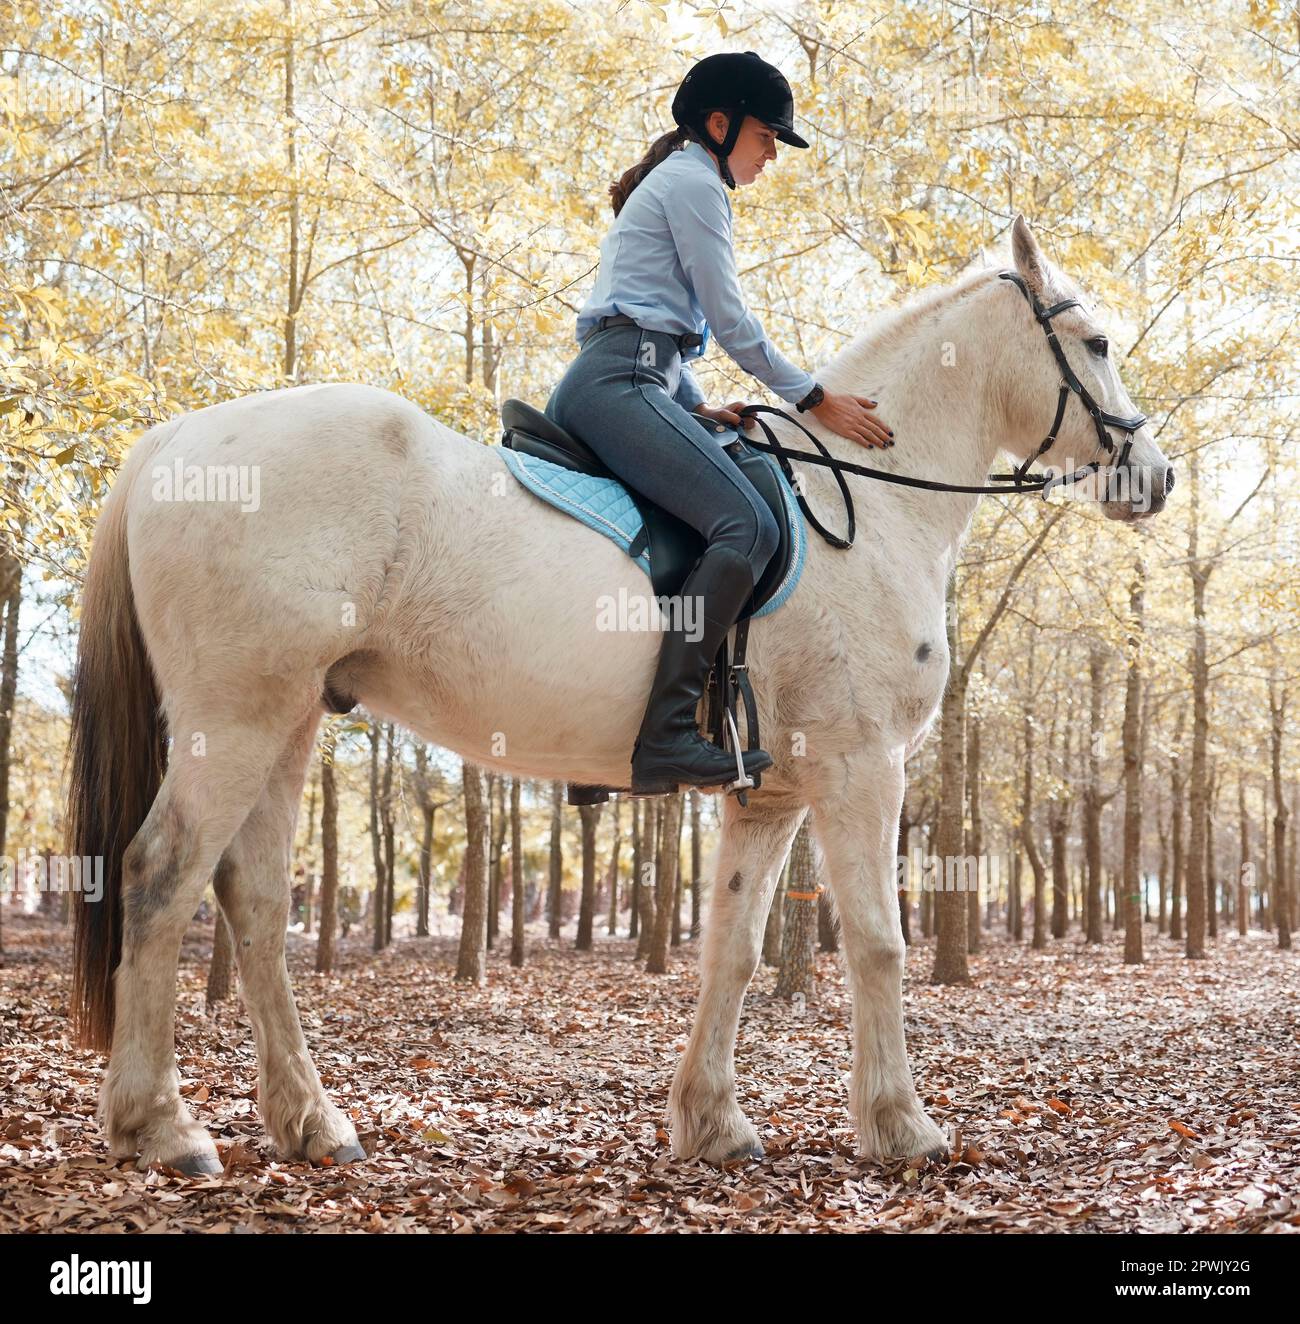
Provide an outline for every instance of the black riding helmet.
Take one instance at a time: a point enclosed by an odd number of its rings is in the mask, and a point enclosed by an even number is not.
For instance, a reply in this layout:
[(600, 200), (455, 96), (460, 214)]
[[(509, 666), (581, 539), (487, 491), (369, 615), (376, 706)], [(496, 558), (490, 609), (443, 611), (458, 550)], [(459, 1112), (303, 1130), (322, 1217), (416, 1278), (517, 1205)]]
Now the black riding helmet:
[[(761, 59), (754, 51), (739, 53), (719, 53), (700, 60), (687, 74), (676, 92), (671, 108), (676, 125), (693, 130), (719, 160), (722, 177), (729, 188), (737, 187), (727, 162), (746, 114), (754, 116), (773, 130), (780, 141), (804, 149), (810, 145), (793, 129), (793, 95), (788, 81), (776, 67)], [(720, 108), (729, 114), (729, 128), (721, 145), (715, 143), (704, 125), (707, 113)]]

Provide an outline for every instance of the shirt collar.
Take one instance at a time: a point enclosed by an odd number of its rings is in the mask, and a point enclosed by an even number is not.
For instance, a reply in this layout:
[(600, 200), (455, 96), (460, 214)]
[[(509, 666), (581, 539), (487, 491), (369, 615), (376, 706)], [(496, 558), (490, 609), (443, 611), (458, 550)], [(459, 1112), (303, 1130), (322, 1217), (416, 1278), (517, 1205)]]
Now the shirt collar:
[[(716, 157), (695, 140), (689, 140), (681, 150), (705, 166), (720, 186), (723, 182), (718, 167)], [(722, 190), (729, 217), (734, 214), (728, 188), (724, 186)]]
[(700, 144), (692, 140), (687, 142), (682, 151), (688, 154), (708, 167), (714, 175), (720, 179), (716, 158)]

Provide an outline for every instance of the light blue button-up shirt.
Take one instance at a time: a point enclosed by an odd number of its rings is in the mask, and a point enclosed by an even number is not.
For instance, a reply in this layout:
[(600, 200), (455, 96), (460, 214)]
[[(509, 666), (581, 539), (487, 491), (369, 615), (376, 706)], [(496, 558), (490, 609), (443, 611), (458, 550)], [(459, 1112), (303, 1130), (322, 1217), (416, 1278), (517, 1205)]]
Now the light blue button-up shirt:
[(791, 362), (772, 345), (757, 318), (748, 311), (738, 283), (732, 240), (732, 207), (712, 156), (699, 143), (689, 142), (650, 171), (632, 193), (600, 244), (600, 260), (595, 286), (577, 319), (577, 338), (580, 344), (602, 316), (624, 313), (648, 330), (701, 334), (703, 344), (683, 352), (682, 379), (675, 399), (692, 410), (705, 399), (685, 361), (703, 355), (711, 332), (736, 363), (789, 403), (799, 401), (816, 385), (814, 377)]

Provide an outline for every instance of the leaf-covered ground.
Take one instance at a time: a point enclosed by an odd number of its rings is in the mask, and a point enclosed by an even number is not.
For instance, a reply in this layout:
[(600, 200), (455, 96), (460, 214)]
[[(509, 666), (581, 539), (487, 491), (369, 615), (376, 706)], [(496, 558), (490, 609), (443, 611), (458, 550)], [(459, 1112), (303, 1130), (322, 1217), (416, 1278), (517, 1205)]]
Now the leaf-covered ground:
[(820, 956), (818, 996), (802, 1008), (772, 999), (773, 971), (763, 968), (750, 991), (737, 1052), (741, 1099), (769, 1150), (766, 1160), (718, 1170), (671, 1157), (665, 1127), (666, 1090), (689, 1026), (697, 984), (695, 947), (684, 945), (665, 978), (640, 974), (627, 941), (602, 939), (592, 955), (534, 940), (527, 970), (513, 971), (498, 951), (482, 989), (453, 984), (454, 943), (445, 938), (403, 941), (376, 958), (361, 940), (347, 947), (333, 979), (311, 974), (311, 942), (291, 936), (291, 962), (305, 1029), (327, 1088), (353, 1118), (371, 1157), (358, 1167), (317, 1169), (275, 1160), (256, 1118), (256, 1069), (251, 1032), (238, 997), (209, 1019), (202, 1004), (209, 932), (195, 925), (184, 950), (177, 1026), (183, 1091), (223, 1153), (225, 1174), (204, 1180), (136, 1169), (107, 1155), (93, 1118), (102, 1060), (67, 1045), (67, 934), (42, 920), (5, 917), (9, 966), (0, 972), (0, 1229), (28, 1231), (647, 1230), (1300, 1230), (1300, 956), (1275, 951), (1270, 935), (1222, 936), (1206, 962), (1186, 963), (1170, 940), (1147, 933), (1149, 965), (1123, 968), (1116, 939), (1089, 951), (1072, 938), (1039, 955), (993, 934), (967, 989), (930, 987), (928, 943), (910, 949), (906, 997), (908, 1039), (919, 1088), (930, 1113), (949, 1128), (955, 1157), (948, 1165), (878, 1167), (855, 1159), (846, 1111), (850, 1008), (836, 956)]

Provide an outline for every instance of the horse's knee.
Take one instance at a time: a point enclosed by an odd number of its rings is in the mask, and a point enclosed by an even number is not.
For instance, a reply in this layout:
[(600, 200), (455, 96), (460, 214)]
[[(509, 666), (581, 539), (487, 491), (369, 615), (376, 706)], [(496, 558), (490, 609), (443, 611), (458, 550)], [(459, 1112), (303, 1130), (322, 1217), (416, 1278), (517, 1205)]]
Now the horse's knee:
[[(125, 936), (132, 943), (142, 942), (158, 922), (184, 923), (190, 918), (184, 907), (175, 906), (182, 882), (194, 852), (194, 838), (173, 800), (159, 807), (157, 816), (151, 813), (123, 854), (122, 865)], [(168, 916), (173, 909), (178, 915)]]
[(239, 853), (237, 845), (232, 844), (221, 856), (213, 875), (213, 887), (224, 915), (239, 946), (237, 957), (254, 937), (256, 929), (282, 934), (289, 918), (290, 896), (287, 883), (280, 879), (273, 885), (268, 885)]

